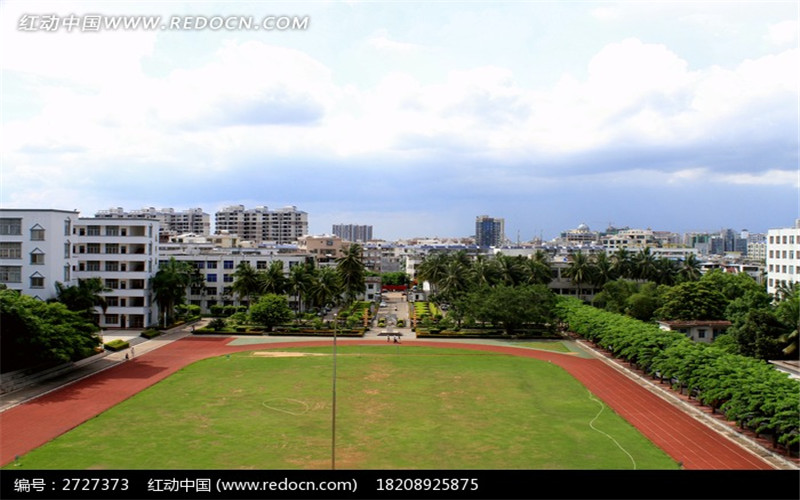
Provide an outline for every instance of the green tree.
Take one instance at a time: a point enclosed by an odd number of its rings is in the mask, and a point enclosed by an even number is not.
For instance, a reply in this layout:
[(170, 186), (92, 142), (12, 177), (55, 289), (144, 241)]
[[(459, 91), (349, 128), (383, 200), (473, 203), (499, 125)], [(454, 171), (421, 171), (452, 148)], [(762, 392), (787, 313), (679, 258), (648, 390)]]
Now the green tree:
[(336, 269), (329, 267), (323, 267), (318, 270), (310, 288), (310, 294), (312, 298), (312, 303), (317, 307), (324, 307), (336, 304), (342, 293), (342, 287), (341, 278)]
[(592, 279), (593, 268), (590, 259), (580, 251), (569, 255), (569, 263), (566, 269), (565, 273), (572, 283), (578, 287), (578, 296), (582, 295), (583, 290), (582, 285), (586, 283), (591, 283)]
[(79, 312), (69, 310), (62, 302), (47, 303), (11, 290), (0, 290), (0, 323), (2, 330), (0, 337), (0, 366), (3, 372), (35, 367), (42, 364), (49, 364), (79, 360), (93, 354), (95, 349), (100, 345), (99, 328)]
[(254, 296), (259, 295), (261, 284), (259, 272), (250, 265), (249, 262), (243, 261), (238, 264), (233, 276), (234, 281), (231, 286), (231, 290), (239, 297), (240, 302), (247, 301), (248, 304), (252, 304)]
[(363, 250), (360, 244), (352, 243), (344, 251), (344, 255), (336, 259), (337, 269), (340, 275), (346, 301), (349, 304), (353, 302), (359, 294), (364, 292), (366, 271), (363, 262)]
[(94, 320), (94, 313), (95, 307), (100, 307), (104, 313), (107, 309), (107, 302), (102, 293), (110, 290), (105, 287), (101, 278), (97, 277), (85, 279), (79, 279), (77, 285), (73, 286), (65, 286), (59, 282), (55, 283), (57, 295), (56, 301), (63, 303), (70, 310), (80, 313), (88, 319)]
[(251, 320), (257, 324), (262, 325), (270, 331), (276, 326), (289, 320), (292, 315), (286, 296), (274, 294), (265, 294), (258, 299), (255, 303), (250, 306), (250, 314)]
[(700, 263), (694, 253), (690, 253), (680, 263), (678, 271), (679, 278), (683, 281), (697, 281), (701, 276)]
[(280, 295), (286, 292), (288, 284), (284, 271), (284, 262), (277, 260), (272, 262), (268, 268), (264, 271), (259, 273), (258, 278), (258, 287), (259, 293), (271, 293)]
[(163, 263), (151, 282), (152, 289), (161, 312), (166, 314), (166, 324), (170, 324), (174, 317), (176, 306), (183, 303), (186, 296), (187, 288), (191, 285), (195, 268), (188, 262), (178, 261), (172, 256), (167, 262)]
[(492, 288), (483, 288), (471, 294), (471, 309), (478, 320), (502, 326), (506, 333), (510, 335), (523, 326), (530, 323), (542, 324), (551, 323), (556, 299), (554, 294), (544, 285), (527, 285), (515, 287), (503, 285)]
[(288, 290), (295, 296), (296, 300), (297, 308), (296, 312), (298, 317), (303, 312), (305, 303), (308, 301), (313, 284), (313, 272), (306, 264), (299, 264), (291, 268), (288, 281)]
[(727, 303), (725, 296), (710, 284), (701, 280), (696, 282), (685, 282), (670, 288), (665, 292), (663, 305), (656, 311), (656, 315), (659, 319), (670, 320), (723, 320)]
[(766, 360), (783, 358), (781, 336), (786, 334), (787, 328), (772, 311), (759, 309), (748, 312), (742, 324), (729, 328), (728, 333), (735, 339), (738, 346), (739, 354)]
[(624, 248), (619, 248), (611, 257), (612, 267), (612, 271), (617, 278), (634, 279), (632, 257), (629, 251)]
[(645, 247), (632, 257), (632, 264), (634, 276), (638, 279), (645, 280), (655, 281), (657, 274), (657, 260), (651, 252), (650, 247)]

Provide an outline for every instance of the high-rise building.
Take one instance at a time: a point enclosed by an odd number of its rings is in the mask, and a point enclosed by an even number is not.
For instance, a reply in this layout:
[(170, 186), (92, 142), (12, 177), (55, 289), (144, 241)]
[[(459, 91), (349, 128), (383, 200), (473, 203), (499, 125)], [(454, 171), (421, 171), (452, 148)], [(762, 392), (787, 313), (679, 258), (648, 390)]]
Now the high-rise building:
[(346, 241), (355, 242), (366, 242), (373, 239), (373, 226), (369, 225), (339, 224), (334, 224), (332, 228), (333, 235), (337, 236)]
[(476, 218), (475, 226), (476, 244), (480, 247), (484, 247), (501, 246), (505, 240), (504, 225), (504, 219), (491, 217), (487, 215), (481, 215)]
[(294, 206), (289, 206), (274, 210), (270, 210), (265, 206), (261, 206), (251, 209), (247, 209), (242, 205), (234, 205), (219, 210), (215, 215), (215, 232), (219, 234), (225, 231), (239, 236), (241, 240), (258, 242), (269, 241), (281, 244), (295, 242), (301, 237), (308, 234), (308, 213), (300, 211)]
[(767, 288), (768, 293), (774, 294), (783, 286), (789, 286), (794, 283), (800, 282), (800, 219), (797, 219), (793, 228), (770, 229), (767, 234), (766, 252)]
[(95, 217), (100, 218), (123, 218), (128, 219), (132, 218), (158, 220), (161, 233), (184, 234), (191, 233), (199, 235), (208, 235), (210, 231), (210, 216), (200, 208), (194, 208), (181, 211), (176, 211), (172, 208), (157, 209), (152, 207), (128, 212), (119, 207), (96, 212)]

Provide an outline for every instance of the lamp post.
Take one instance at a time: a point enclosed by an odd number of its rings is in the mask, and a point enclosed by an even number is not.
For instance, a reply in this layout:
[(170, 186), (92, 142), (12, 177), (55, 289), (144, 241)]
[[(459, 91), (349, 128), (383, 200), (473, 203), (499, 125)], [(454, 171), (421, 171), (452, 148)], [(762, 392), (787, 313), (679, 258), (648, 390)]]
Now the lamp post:
[(332, 470), (336, 470), (335, 463), (336, 426), (336, 371), (337, 367), (336, 363), (337, 343), (338, 318), (336, 313), (333, 314), (334, 322), (333, 351), (333, 363), (332, 386), (332, 404), (331, 427), (331, 464)]

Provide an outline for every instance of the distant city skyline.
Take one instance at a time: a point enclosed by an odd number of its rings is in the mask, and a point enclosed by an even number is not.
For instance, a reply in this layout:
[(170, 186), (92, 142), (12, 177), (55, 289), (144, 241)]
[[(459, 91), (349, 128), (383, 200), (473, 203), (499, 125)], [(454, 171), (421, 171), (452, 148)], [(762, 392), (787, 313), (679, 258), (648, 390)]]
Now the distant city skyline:
[[(473, 236), (475, 216), (483, 214), (505, 219), (505, 235), (512, 240), (550, 239), (583, 223), (597, 231), (611, 225), (685, 232), (711, 232), (728, 228), (758, 232), (792, 225), (800, 215), (799, 30), (797, 3), (776, 1), (714, 2), (178, 2), (26, 2), (11, 0), (0, 3), (0, 44), (11, 49), (0, 52), (0, 137), (0, 207), (75, 209), (86, 215), (114, 207), (202, 208), (211, 213), (230, 205), (282, 207), (290, 204), (308, 213), (310, 234), (330, 233), (334, 223), (373, 225), (375, 239)], [(199, 19), (286, 17), (286, 29), (190, 29)], [(83, 22), (91, 16), (128, 21), (156, 15), (164, 27), (88, 31), (66, 25), (69, 19)]]

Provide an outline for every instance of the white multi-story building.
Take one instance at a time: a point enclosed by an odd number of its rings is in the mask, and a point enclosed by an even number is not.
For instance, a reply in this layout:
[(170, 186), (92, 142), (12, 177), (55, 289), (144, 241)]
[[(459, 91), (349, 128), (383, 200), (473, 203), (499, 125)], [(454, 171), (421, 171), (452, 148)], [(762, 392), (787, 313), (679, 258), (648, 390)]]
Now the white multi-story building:
[(71, 238), (72, 254), (74, 259), (73, 274), (75, 279), (101, 278), (108, 291), (103, 292), (108, 307), (104, 312), (98, 308), (96, 312), (98, 323), (101, 328), (124, 328), (139, 329), (158, 324), (158, 310), (152, 292), (151, 281), (158, 270), (159, 221), (140, 219), (93, 218), (79, 218), (73, 225)]
[(56, 297), (56, 281), (68, 286), (76, 283), (72, 270), (77, 261), (72, 252), (72, 229), (79, 216), (78, 211), (52, 210), (32, 210), (0, 209), (0, 283), (23, 294), (43, 300), (48, 300)]
[(333, 235), (337, 236), (346, 241), (355, 242), (366, 242), (373, 239), (373, 226), (369, 225), (341, 224), (334, 224), (332, 227), (332, 231)]
[(606, 235), (601, 237), (601, 243), (610, 253), (618, 249), (622, 248), (630, 250), (641, 250), (647, 247), (656, 247), (658, 244), (653, 231), (649, 229), (625, 229), (611, 235)]
[(243, 205), (234, 205), (222, 209), (215, 214), (215, 232), (219, 233), (223, 231), (238, 235), (241, 240), (260, 242), (269, 241), (281, 244), (298, 241), (301, 236), (308, 234), (308, 213), (299, 210), (294, 206), (289, 206), (274, 210), (262, 206), (247, 210)]
[(65, 286), (76, 286), (79, 279), (101, 278), (108, 291), (102, 292), (108, 305), (106, 311), (96, 308), (97, 322), (102, 328), (144, 328), (157, 322), (157, 311), (152, 296), (150, 281), (157, 271), (158, 236), (159, 228), (158, 222), (153, 220), (81, 218), (78, 211), (1, 209), (0, 214), (0, 283), (23, 294), (45, 300), (57, 297), (56, 283), (60, 282)]
[[(237, 267), (244, 261), (257, 271), (266, 271), (275, 260), (283, 263), (284, 276), (288, 277), (291, 270), (294, 266), (305, 263), (310, 254), (298, 251), (296, 247), (291, 249), (284, 249), (279, 246), (269, 246), (261, 248), (224, 248), (206, 244), (180, 243), (173, 243), (160, 246), (160, 262), (165, 262), (172, 258), (176, 260), (191, 263), (202, 277), (202, 281), (187, 290), (187, 303), (199, 306), (204, 313), (209, 313), (213, 305), (241, 305), (243, 301), (232, 290)], [(290, 305), (297, 307), (291, 302), (296, 298), (290, 296)]]
[(793, 228), (770, 229), (767, 234), (766, 260), (767, 282), (767, 291), (771, 294), (776, 293), (781, 285), (785, 286), (800, 282), (800, 219), (797, 219)]

